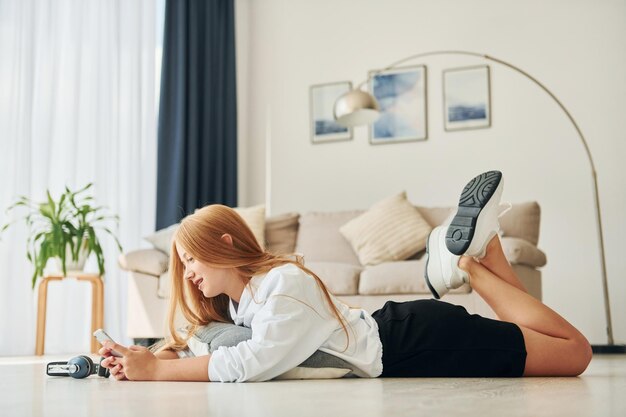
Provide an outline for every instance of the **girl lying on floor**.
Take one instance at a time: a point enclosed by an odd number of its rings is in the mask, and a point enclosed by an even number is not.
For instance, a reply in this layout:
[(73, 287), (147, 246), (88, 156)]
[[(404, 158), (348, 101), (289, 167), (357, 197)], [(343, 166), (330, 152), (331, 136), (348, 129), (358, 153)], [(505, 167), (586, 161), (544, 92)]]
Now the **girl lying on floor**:
[[(172, 290), (169, 317), (170, 334), (163, 346), (154, 353), (145, 347), (134, 346), (126, 347), (109, 342), (99, 351), (105, 358), (102, 363), (117, 380), (218, 381), (224, 382), (267, 381), (286, 374), (319, 350), (351, 364), (351, 375), (364, 378), (385, 377), (470, 377), (577, 376), (586, 369), (592, 357), (590, 344), (581, 333), (556, 312), (528, 294), (505, 257), (498, 237), (502, 178), (500, 171), (489, 171), (472, 179), (463, 190), (455, 217), (445, 225), (436, 227), (428, 236), (425, 280), (436, 299), (467, 282), (491, 306), (499, 320), (469, 314), (463, 307), (436, 300), (418, 300), (400, 303), (389, 301), (380, 309), (371, 314), (364, 310), (347, 306), (329, 292), (319, 277), (297, 260), (264, 252), (244, 221), (233, 209), (220, 205), (209, 205), (184, 218), (173, 237), (170, 264)], [(230, 346), (222, 346), (210, 354), (190, 357), (189, 340), (200, 329), (216, 321), (251, 328), (251, 338)], [(186, 335), (179, 334), (174, 325), (177, 308), (189, 324)], [(111, 356), (111, 349), (121, 352), (122, 358)]]

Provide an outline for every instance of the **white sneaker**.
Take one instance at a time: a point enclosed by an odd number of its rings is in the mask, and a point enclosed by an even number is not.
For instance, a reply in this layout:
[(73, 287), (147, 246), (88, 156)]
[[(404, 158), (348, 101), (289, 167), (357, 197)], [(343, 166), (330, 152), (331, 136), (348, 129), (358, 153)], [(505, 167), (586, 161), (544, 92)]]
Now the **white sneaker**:
[(445, 240), (446, 226), (438, 226), (431, 231), (427, 240), (426, 254), (427, 258), (425, 273), (425, 280), (428, 287), (435, 298), (439, 299), (451, 289), (459, 288), (465, 283), (469, 283), (469, 275), (458, 267), (458, 263), (460, 256), (451, 254), (446, 245)]
[(445, 243), (449, 251), (456, 255), (463, 255), (481, 258), (485, 256), (487, 245), (500, 229), (498, 218), (511, 207), (504, 209), (499, 205), (503, 187), (502, 173), (498, 171), (488, 171), (473, 178), (463, 189), (459, 202), (457, 212), (447, 229)]

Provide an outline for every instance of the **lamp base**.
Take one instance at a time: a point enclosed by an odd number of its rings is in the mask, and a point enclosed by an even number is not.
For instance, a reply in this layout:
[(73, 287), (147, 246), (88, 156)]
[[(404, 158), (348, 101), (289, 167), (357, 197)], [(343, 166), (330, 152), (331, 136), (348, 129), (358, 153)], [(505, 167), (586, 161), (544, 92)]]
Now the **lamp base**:
[(611, 345), (592, 345), (593, 354), (626, 354), (626, 345), (620, 344), (615, 344)]

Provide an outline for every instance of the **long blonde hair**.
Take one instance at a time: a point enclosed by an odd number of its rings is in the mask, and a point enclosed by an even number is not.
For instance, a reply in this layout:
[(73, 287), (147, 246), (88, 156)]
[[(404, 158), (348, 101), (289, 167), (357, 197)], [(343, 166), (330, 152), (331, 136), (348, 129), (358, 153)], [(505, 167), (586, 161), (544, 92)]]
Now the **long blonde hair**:
[[(204, 326), (212, 322), (234, 323), (229, 315), (229, 297), (224, 293), (208, 299), (187, 280), (183, 279), (184, 267), (177, 253), (176, 242), (183, 246), (191, 257), (211, 267), (224, 268), (235, 268), (239, 276), (249, 289), (251, 277), (269, 272), (273, 268), (286, 264), (294, 264), (314, 278), (322, 291), (331, 310), (340, 323), (346, 333), (349, 346), (349, 338), (345, 318), (337, 309), (325, 285), (317, 275), (303, 265), (301, 259), (286, 255), (276, 255), (262, 249), (251, 230), (239, 214), (231, 208), (223, 205), (214, 204), (206, 206), (187, 216), (182, 220), (172, 240), (169, 264), (169, 270), (171, 278), (171, 292), (168, 316), (168, 324), (170, 335), (159, 350), (170, 349), (177, 351), (186, 348), (187, 342), (200, 326)], [(188, 324), (186, 337), (182, 338), (176, 330), (175, 320), (178, 306)], [(229, 234), (232, 238), (232, 246), (221, 239), (224, 234)]]

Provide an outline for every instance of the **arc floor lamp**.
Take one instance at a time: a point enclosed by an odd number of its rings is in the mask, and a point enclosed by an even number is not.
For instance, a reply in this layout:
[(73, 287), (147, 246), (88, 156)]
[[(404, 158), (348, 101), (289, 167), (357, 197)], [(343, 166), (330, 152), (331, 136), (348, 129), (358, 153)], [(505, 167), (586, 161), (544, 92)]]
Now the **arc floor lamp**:
[(442, 55), (461, 55), (477, 57), (503, 65), (521, 74), (538, 86), (549, 95), (565, 114), (574, 127), (586, 152), (590, 164), (594, 191), (594, 197), (601, 266), (603, 291), (607, 329), (608, 345), (592, 345), (594, 353), (626, 353), (626, 345), (618, 345), (614, 343), (612, 327), (605, 257), (602, 222), (596, 170), (588, 144), (581, 130), (576, 121), (560, 100), (543, 84), (525, 71), (514, 65), (489, 55), (466, 51), (454, 50), (441, 50), (415, 54), (399, 60), (380, 70), (375, 72), (362, 82), (354, 89), (338, 98), (334, 107), (334, 116), (338, 123), (348, 127), (370, 124), (376, 120), (380, 113), (377, 101), (372, 94), (361, 89), (373, 76), (387, 70), (392, 69), (408, 61), (429, 56)]

